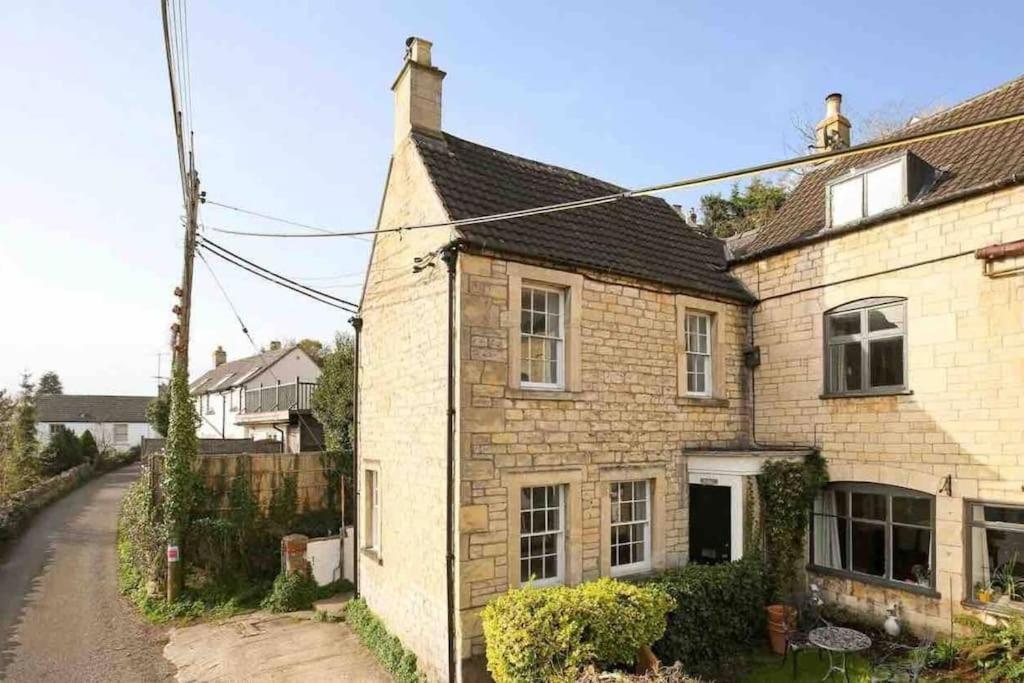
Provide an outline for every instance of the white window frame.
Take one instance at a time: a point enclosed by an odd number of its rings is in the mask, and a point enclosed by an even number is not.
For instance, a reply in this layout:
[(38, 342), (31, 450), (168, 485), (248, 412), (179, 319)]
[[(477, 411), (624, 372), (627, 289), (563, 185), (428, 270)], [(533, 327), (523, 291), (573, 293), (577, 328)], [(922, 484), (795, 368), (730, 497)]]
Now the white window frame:
[[(898, 157), (885, 160), (862, 169), (856, 169), (851, 173), (835, 179), (827, 183), (826, 188), (827, 223), (831, 227), (838, 227), (851, 224), (874, 215), (878, 215), (904, 206), (908, 200), (908, 170), (906, 153)], [(900, 166), (901, 170), (899, 174), (901, 180), (900, 195), (900, 202), (895, 206), (879, 211), (872, 214), (868, 213), (868, 184), (867, 179), (870, 174), (895, 165)], [(851, 182), (859, 182), (861, 186), (861, 208), (859, 216), (837, 223), (833, 218), (833, 189), (837, 186)]]
[[(652, 513), (652, 481), (645, 479), (610, 482), (609, 491), (611, 510), (611, 519), (608, 531), (610, 538), (610, 574), (615, 577), (650, 571), (652, 567), (652, 548), (651, 535)], [(643, 560), (626, 564), (615, 565), (616, 548), (621, 544), (616, 543), (615, 532), (618, 527), (631, 527), (639, 524), (643, 524)], [(615, 507), (620, 504), (616, 498), (616, 488), (630, 484), (634, 497), (637, 484), (642, 484), (644, 488), (644, 519), (633, 519), (629, 521), (615, 521)], [(637, 502), (635, 497), (629, 500), (631, 504)]]
[(53, 435), (65, 428), (65, 424), (61, 423), (50, 423), (48, 432), (51, 437)]
[[(713, 394), (713, 357), (714, 345), (713, 334), (714, 318), (713, 314), (697, 311), (686, 311), (684, 321), (684, 332), (686, 348), (686, 396), (709, 397)], [(706, 351), (692, 350), (690, 346), (690, 320), (703, 320), (706, 324), (706, 334), (702, 335), (698, 332), (694, 332), (698, 337), (703, 336), (706, 341)], [(689, 361), (691, 357), (700, 359), (703, 363), (704, 387), (703, 391), (690, 390), (690, 376), (699, 377), (698, 373), (690, 373), (689, 368)]]
[[(906, 391), (908, 387), (909, 353), (907, 315), (907, 299), (899, 297), (875, 297), (856, 301), (831, 309), (824, 314), (823, 329), (824, 350), (823, 355), (824, 372), (823, 378), (824, 396), (848, 396), (886, 394)], [(871, 385), (871, 365), (870, 342), (895, 338), (902, 338), (902, 382), (897, 385)], [(861, 380), (859, 389), (850, 390), (834, 386), (832, 379), (832, 349), (851, 343), (860, 343)], [(899, 323), (895, 329), (889, 330), (869, 331), (870, 312), (890, 308), (899, 308)], [(832, 335), (830, 329), (831, 319), (855, 314), (859, 315), (859, 333), (847, 335)]]
[(550, 390), (561, 390), (565, 389), (566, 303), (567, 299), (565, 289), (532, 282), (523, 281), (521, 289), (521, 293), (528, 291), (536, 291), (557, 294), (559, 302), (558, 325), (558, 335), (555, 337), (524, 332), (522, 328), (522, 315), (527, 309), (520, 308), (519, 335), (520, 372), (524, 372), (529, 360), (524, 357), (528, 347), (527, 338), (556, 341), (556, 382), (552, 383), (521, 380), (519, 385), (525, 389)]
[(364, 472), (366, 503), (365, 510), (367, 517), (365, 524), (366, 534), (364, 549), (371, 551), (379, 556), (381, 552), (382, 542), (382, 527), (381, 523), (382, 509), (380, 494), (380, 470), (367, 467)]
[[(126, 423), (114, 423), (112, 426), (112, 439), (115, 444), (127, 444), (129, 441), (129, 425)], [(124, 434), (124, 439), (118, 439), (118, 432), (120, 428), (123, 428)]]
[[(515, 568), (519, 576), (519, 582), (521, 586), (529, 585), (539, 587), (564, 584), (565, 580), (566, 548), (566, 498), (569, 492), (569, 487), (563, 484), (543, 484), (534, 486), (522, 486), (519, 492), (521, 498), (524, 491), (532, 491), (536, 489), (550, 489), (558, 491), (558, 505), (553, 507), (547, 506), (540, 508), (526, 508), (520, 507), (519, 534), (520, 549), (523, 540), (540, 536), (554, 536), (556, 559), (556, 576), (533, 579), (533, 575), (523, 578), (521, 565), (525, 559), (528, 563), (534, 556), (523, 553), (521, 548), (519, 555), (519, 566)], [(529, 533), (523, 530), (523, 516), (537, 512), (547, 512), (556, 511), (558, 524), (555, 530), (545, 528), (541, 531), (534, 531), (532, 525)], [(532, 493), (529, 498), (532, 504), (533, 498)]]
[[(1018, 615), (1024, 611), (1024, 601), (1015, 600), (1007, 602), (991, 603), (982, 603), (978, 600), (975, 588), (975, 570), (980, 567), (984, 567), (983, 572), (989, 574), (989, 583), (994, 578), (992, 574), (999, 568), (990, 566), (988, 562), (982, 559), (987, 555), (987, 548), (977, 548), (976, 530), (989, 531), (1000, 531), (1017, 534), (1024, 538), (1024, 523), (989, 521), (984, 520), (984, 508), (1008, 508), (1018, 510), (1024, 509), (1020, 503), (1003, 503), (984, 500), (968, 500), (965, 504), (965, 523), (967, 527), (966, 540), (967, 561), (966, 584), (967, 601), (973, 606), (985, 609), (1005, 610), (1012, 614)], [(975, 519), (975, 508), (982, 508), (982, 520)], [(1024, 557), (1017, 557), (1017, 565), (1024, 564)]]

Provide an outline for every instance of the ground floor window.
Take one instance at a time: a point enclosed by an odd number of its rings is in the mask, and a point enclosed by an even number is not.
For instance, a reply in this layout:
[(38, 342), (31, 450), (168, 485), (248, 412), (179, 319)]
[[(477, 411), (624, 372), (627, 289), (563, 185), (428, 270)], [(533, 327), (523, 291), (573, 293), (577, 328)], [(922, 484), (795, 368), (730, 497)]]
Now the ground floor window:
[(124, 444), (128, 442), (128, 425), (124, 423), (118, 423), (113, 425), (113, 439), (116, 444)]
[(611, 482), (610, 489), (611, 517), (611, 571), (614, 576), (650, 570), (651, 566), (651, 505), (650, 486), (648, 481)]
[(970, 566), (974, 600), (985, 602), (993, 602), (1000, 606), (1024, 610), (1024, 506), (980, 503), (971, 503), (968, 510)]
[(854, 483), (832, 484), (815, 499), (812, 518), (811, 565), (848, 574), (855, 578), (861, 576), (934, 589), (934, 496), (896, 487)]
[(368, 469), (365, 471), (366, 519), (366, 539), (368, 548), (379, 554), (381, 549), (381, 509), (379, 471)]
[(527, 487), (521, 488), (520, 511), (520, 582), (536, 585), (547, 585), (563, 583), (565, 573), (565, 487), (561, 485)]

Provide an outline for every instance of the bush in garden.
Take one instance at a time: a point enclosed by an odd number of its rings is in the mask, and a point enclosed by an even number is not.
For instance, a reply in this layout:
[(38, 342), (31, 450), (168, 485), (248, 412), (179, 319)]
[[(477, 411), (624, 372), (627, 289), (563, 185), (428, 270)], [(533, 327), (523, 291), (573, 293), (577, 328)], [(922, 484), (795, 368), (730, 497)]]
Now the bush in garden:
[(39, 455), (40, 471), (44, 476), (53, 476), (78, 465), (83, 462), (82, 444), (76, 434), (67, 428), (60, 426), (51, 435), (49, 442)]
[(85, 430), (80, 438), (81, 450), (81, 455), (84, 461), (90, 463), (96, 463), (100, 456), (99, 448), (91, 431)]
[(664, 662), (681, 662), (691, 672), (713, 667), (725, 659), (746, 649), (752, 641), (763, 636), (765, 620), (765, 574), (762, 562), (756, 558), (747, 558), (733, 563), (714, 565), (691, 564), (679, 569), (669, 571), (645, 583), (659, 586), (673, 598), (676, 606), (668, 615), (668, 623), (664, 635), (653, 647), (655, 654)]
[(270, 593), (266, 596), (261, 604), (262, 608), (272, 612), (289, 612), (310, 609), (314, 601), (318, 599), (318, 588), (316, 583), (309, 573), (302, 571), (293, 571), (282, 573), (275, 579)]
[(489, 669), (497, 683), (518, 682), (544, 682), (554, 680), (573, 680), (589, 665), (627, 665), (633, 662), (640, 648), (656, 641), (665, 633), (665, 617), (675, 602), (656, 585), (640, 586), (605, 578), (575, 587), (525, 588), (512, 591), (488, 604), (482, 614)]

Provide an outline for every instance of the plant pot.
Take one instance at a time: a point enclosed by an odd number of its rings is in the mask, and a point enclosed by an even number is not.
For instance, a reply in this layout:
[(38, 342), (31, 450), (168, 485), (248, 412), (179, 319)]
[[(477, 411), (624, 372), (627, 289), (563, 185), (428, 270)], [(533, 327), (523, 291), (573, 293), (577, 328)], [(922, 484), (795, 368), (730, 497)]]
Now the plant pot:
[(772, 651), (779, 655), (784, 655), (786, 651), (787, 641), (790, 633), (795, 631), (796, 625), (797, 612), (795, 608), (785, 605), (771, 605), (766, 608), (768, 619), (768, 636)]
[(989, 603), (992, 598), (992, 593), (987, 591), (979, 591), (976, 596), (978, 601), (982, 603)]

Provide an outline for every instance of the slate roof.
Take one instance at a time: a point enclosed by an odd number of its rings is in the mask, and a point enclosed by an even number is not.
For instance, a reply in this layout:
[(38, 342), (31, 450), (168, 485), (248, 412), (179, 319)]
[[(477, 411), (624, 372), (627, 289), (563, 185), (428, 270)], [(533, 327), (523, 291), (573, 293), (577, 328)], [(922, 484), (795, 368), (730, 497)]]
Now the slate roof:
[(37, 421), (43, 423), (63, 423), (86, 422), (108, 423), (112, 422), (131, 423), (146, 423), (146, 407), (155, 397), (147, 396), (64, 395), (41, 395), (36, 398)]
[(269, 350), (262, 353), (232, 361), (226, 362), (208, 371), (192, 382), (190, 386), (191, 393), (195, 395), (212, 391), (221, 391), (238, 386), (268, 367), (272, 365), (298, 346), (291, 345), (275, 350)]
[[(458, 228), (461, 238), (468, 247), (637, 278), (709, 295), (746, 302), (752, 301), (751, 295), (727, 272), (723, 242), (695, 231), (662, 198), (636, 197), (592, 207)], [(624, 188), (563, 168), (515, 156), (443, 133), (441, 138), (415, 132), (411, 135), (445, 208), (453, 220), (624, 192)]]
[[(856, 167), (864, 167), (908, 150), (939, 171), (934, 183), (904, 207), (834, 229), (835, 234), (880, 223), (897, 215), (904, 215), (1000, 186), (1024, 181), (1024, 122), (1016, 122), (860, 155), (826, 164), (805, 176), (770, 223), (752, 235), (744, 235), (742, 240), (730, 241), (729, 246), (734, 260), (745, 260), (797, 246), (808, 240), (829, 237), (826, 228), (826, 183)], [(900, 137), (922, 133), (1024, 111), (1024, 75), (1003, 85), (936, 114), (909, 125), (887, 137)]]

